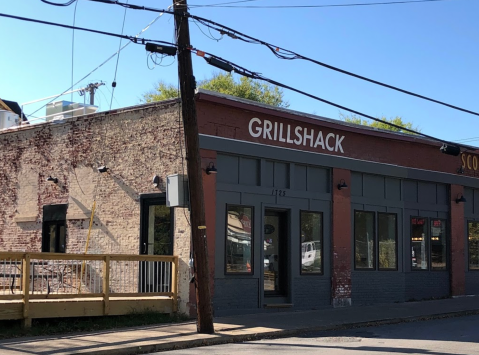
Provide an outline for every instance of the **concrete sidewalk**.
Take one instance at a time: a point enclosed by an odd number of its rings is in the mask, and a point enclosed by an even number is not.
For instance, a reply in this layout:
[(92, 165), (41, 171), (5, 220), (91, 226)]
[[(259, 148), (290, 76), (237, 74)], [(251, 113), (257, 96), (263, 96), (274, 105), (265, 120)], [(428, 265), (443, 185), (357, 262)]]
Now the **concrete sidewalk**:
[(300, 312), (279, 312), (229, 317), (215, 318), (215, 335), (197, 334), (195, 322), (156, 326), (138, 327), (120, 330), (47, 337), (22, 338), (0, 341), (0, 355), (36, 354), (46, 355), (77, 354), (120, 355), (145, 353), (206, 345), (220, 344), (272, 337), (290, 336), (308, 331), (321, 330), (330, 330), (371, 325), (384, 324), (475, 314), (479, 314), (479, 297), (463, 297), (451, 299), (357, 307), (340, 308)]

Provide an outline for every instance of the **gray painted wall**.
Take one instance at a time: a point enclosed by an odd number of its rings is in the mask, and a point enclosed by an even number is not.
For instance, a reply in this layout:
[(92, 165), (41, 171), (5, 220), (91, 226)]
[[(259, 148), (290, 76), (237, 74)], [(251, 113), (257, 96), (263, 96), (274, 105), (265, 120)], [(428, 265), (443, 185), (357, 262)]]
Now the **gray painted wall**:
[[(412, 217), (428, 217), (448, 219), (448, 186), (444, 184), (401, 179), (383, 176), (352, 172), (351, 183), (351, 200), (352, 204), (351, 219), (353, 223), (353, 234), (351, 238), (352, 247), (354, 244), (354, 210), (376, 212), (385, 212), (397, 214), (398, 252), (398, 271), (356, 270), (352, 273), (352, 304), (368, 304), (445, 297), (449, 295), (449, 271), (439, 271), (411, 270), (411, 245), (410, 241)], [(352, 256), (354, 262), (354, 246)]]
[[(275, 303), (271, 299), (265, 300), (262, 287), (263, 283), (264, 254), (263, 216), (266, 208), (277, 208), (287, 210), (289, 216), (287, 236), (289, 274), (288, 279), (289, 290), (288, 297), (280, 302), (293, 304), (294, 309), (307, 309), (330, 306), (330, 240), (331, 216), (330, 169), (303, 164), (296, 164), (282, 161), (223, 154), (218, 154), (217, 159), (218, 172), (217, 177), (216, 218), (215, 291), (213, 303), (216, 315), (246, 312), (263, 310), (264, 303)], [(237, 275), (225, 274), (225, 262), (226, 208), (227, 204), (250, 206), (254, 208), (253, 227), (253, 275)], [(301, 275), (300, 211), (314, 211), (323, 213), (323, 267), (324, 271), (322, 275)], [(275, 190), (284, 190), (284, 196), (276, 194)]]
[(464, 196), (466, 200), (464, 208), (465, 208), (465, 232), (464, 240), (466, 248), (465, 249), (465, 259), (466, 281), (466, 294), (469, 295), (475, 294), (475, 295), (479, 294), (479, 270), (469, 270), (468, 235), (468, 222), (471, 221), (479, 222), (479, 190), (475, 189), (466, 188), (464, 191)]
[[(217, 165), (217, 220), (216, 225), (215, 286), (214, 307), (216, 314), (227, 314), (232, 307), (240, 312), (261, 311), (265, 301), (262, 293), (263, 273), (263, 217), (265, 208), (274, 207), (288, 209), (289, 216), (288, 244), (290, 248), (289, 260), (292, 271), (289, 276), (290, 293), (287, 302), (293, 303), (295, 308), (316, 308), (330, 305), (331, 272), (330, 268), (331, 232), (331, 172), (329, 166), (352, 170), (351, 191), (352, 208), (351, 216), (353, 222), (354, 210), (397, 213), (398, 217), (398, 271), (356, 271), (352, 264), (352, 300), (354, 304), (366, 304), (437, 298), (449, 295), (449, 271), (411, 271), (411, 218), (416, 216), (449, 219), (449, 183), (479, 188), (479, 180), (457, 175), (434, 172), (281, 148), (201, 135), (200, 140), (201, 147), (218, 151)], [(248, 205), (254, 207), (254, 244), (253, 275), (225, 275), (224, 267), (226, 204)], [(299, 214), (302, 209), (323, 212), (324, 232), (324, 275), (314, 276), (300, 274), (299, 231)], [(479, 191), (470, 188), (465, 191), (467, 218), (479, 221)], [(466, 276), (468, 293), (479, 293), (479, 273), (469, 272)], [(286, 190), (286, 196), (278, 196), (273, 193), (274, 189)], [(354, 247), (354, 235), (350, 237)], [(236, 302), (243, 297), (245, 302)]]

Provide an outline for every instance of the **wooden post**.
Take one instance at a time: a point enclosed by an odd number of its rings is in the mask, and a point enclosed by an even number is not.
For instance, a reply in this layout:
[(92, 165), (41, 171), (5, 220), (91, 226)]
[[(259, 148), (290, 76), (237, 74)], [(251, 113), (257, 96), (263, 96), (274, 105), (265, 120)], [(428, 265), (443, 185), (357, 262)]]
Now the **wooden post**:
[(213, 334), (214, 330), (209, 283), (209, 272), (207, 250), (206, 227), (201, 162), (199, 150), (199, 140), (194, 93), (196, 84), (193, 72), (191, 58), (188, 18), (185, 16), (187, 12), (187, 0), (178, 0), (173, 3), (175, 15), (175, 22), (178, 51), (178, 72), (180, 84), (182, 114), (185, 134), (187, 170), (189, 184), (191, 217), (191, 227), (193, 251), (195, 284), (196, 288), (197, 320), (197, 332), (202, 333)]
[(24, 255), (22, 268), (23, 274), (22, 272), (23, 303), (23, 326), (26, 328), (30, 328), (32, 324), (32, 320), (29, 314), (29, 300), (30, 292), (29, 294), (30, 284), (30, 256), (28, 253)]
[(104, 260), (103, 263), (103, 291), (104, 315), (108, 315), (109, 313), (109, 290), (110, 268), (110, 256), (106, 255)]
[(172, 262), (172, 288), (173, 298), (174, 296), (173, 303), (173, 312), (177, 312), (178, 310), (178, 271), (179, 263), (178, 265), (179, 260), (177, 255), (174, 258), (174, 262)]

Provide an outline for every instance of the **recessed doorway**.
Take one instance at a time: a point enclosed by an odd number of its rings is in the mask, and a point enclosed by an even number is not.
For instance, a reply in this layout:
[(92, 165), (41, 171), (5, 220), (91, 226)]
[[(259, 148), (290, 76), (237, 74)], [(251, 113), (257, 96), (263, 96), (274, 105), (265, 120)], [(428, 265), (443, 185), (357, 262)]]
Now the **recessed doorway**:
[(263, 278), (264, 298), (280, 296), (285, 297), (287, 296), (288, 265), (287, 250), (288, 222), (288, 212), (284, 210), (270, 209), (266, 209), (264, 217), (263, 245), (264, 249), (264, 259)]

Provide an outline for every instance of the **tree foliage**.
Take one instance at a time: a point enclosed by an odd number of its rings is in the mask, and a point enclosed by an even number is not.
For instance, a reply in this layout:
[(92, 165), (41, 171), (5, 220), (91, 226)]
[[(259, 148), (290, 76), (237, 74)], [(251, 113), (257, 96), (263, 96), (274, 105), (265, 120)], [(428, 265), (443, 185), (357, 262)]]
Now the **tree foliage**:
[[(346, 122), (382, 129), (397, 132), (411, 134), (415, 134), (410, 132), (409, 132), (400, 128), (394, 127), (382, 122), (375, 121), (363, 119), (359, 116), (355, 115), (348, 116), (340, 114), (342, 120)], [(417, 126), (413, 126), (413, 123), (409, 122), (405, 122), (399, 115), (394, 118), (387, 118), (385, 117), (377, 118), (382, 120), (404, 128), (420, 132), (419, 128)]]
[[(237, 82), (231, 74), (216, 73), (212, 78), (203, 80), (198, 83), (198, 87), (204, 89), (234, 96), (263, 103), (278, 107), (289, 108), (289, 103), (283, 99), (283, 92), (279, 87), (259, 82), (250, 78), (242, 77)], [(179, 93), (178, 89), (175, 85), (165, 83), (160, 81), (155, 89), (142, 95), (142, 101), (147, 102), (160, 101), (178, 97)]]

